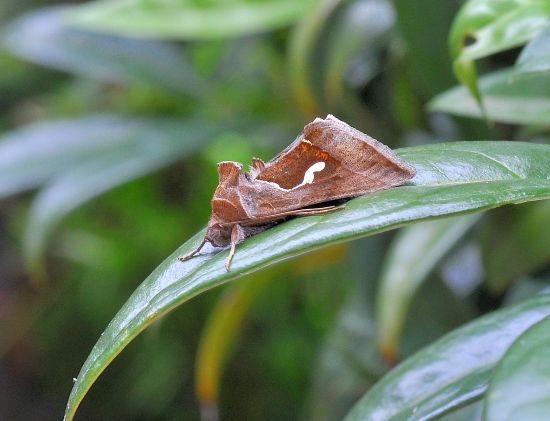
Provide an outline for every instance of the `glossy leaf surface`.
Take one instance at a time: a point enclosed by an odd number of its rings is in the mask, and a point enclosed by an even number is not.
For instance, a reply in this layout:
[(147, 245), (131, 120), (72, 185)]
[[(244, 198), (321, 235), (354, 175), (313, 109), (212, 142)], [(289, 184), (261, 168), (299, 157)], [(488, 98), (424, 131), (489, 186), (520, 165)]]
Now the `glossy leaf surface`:
[[(508, 123), (542, 125), (550, 125), (550, 76), (542, 73), (532, 77), (516, 77), (513, 68), (489, 74), (480, 78), (479, 84), (488, 116), (491, 120)], [(483, 115), (474, 98), (464, 86), (457, 86), (435, 97), (429, 104), (430, 110), (443, 112), (462, 116), (482, 118)]]
[(431, 419), (478, 398), (486, 390), (490, 377), (491, 371), (514, 340), (531, 326), (550, 314), (550, 294), (545, 294), (522, 304), (486, 315), (452, 332), (420, 351), (393, 370), (374, 386), (355, 406), (346, 419), (351, 420), (416, 420)]
[(404, 149), (399, 152), (402, 157), (416, 167), (417, 174), (410, 185), (360, 197), (348, 202), (344, 210), (326, 215), (294, 219), (248, 239), (238, 248), (229, 273), (223, 268), (227, 252), (216, 252), (208, 246), (199, 255), (184, 263), (177, 260), (178, 256), (186, 254), (197, 246), (204, 236), (204, 231), (200, 232), (168, 257), (135, 291), (104, 332), (84, 364), (71, 393), (66, 412), (66, 419), (71, 419), (86, 392), (103, 370), (130, 341), (150, 324), (189, 299), (209, 289), (274, 263), (330, 244), (353, 239), (392, 229), (413, 222), (445, 216), (474, 212), (508, 204), (550, 198), (550, 146), (513, 142), (457, 142)]
[(550, 409), (550, 316), (532, 326), (515, 341), (506, 353), (495, 369), (485, 400), (485, 417), (487, 421), (540, 420), (547, 419)]
[(69, 17), (69, 22), (82, 27), (117, 34), (156, 38), (171, 38), (187, 40), (206, 40), (241, 36), (283, 27), (300, 18), (313, 1), (276, 0), (258, 1), (245, 0), (213, 1), (181, 0), (176, 2), (161, 0), (104, 0), (88, 3), (75, 10)]

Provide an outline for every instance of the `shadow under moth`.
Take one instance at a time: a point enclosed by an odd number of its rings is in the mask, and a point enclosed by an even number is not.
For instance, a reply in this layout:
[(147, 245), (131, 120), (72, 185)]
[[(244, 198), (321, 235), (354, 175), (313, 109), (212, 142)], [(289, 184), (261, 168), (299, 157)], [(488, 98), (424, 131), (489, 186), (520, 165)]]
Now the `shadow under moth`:
[(267, 163), (258, 158), (253, 158), (248, 172), (243, 172), (242, 164), (230, 161), (218, 162), (219, 183), (211, 202), (212, 212), (204, 239), (196, 249), (179, 259), (184, 262), (194, 256), (208, 242), (217, 247), (231, 246), (225, 266), (228, 271), (234, 255), (236, 245), (248, 237), (266, 230), (290, 216), (320, 215), (341, 209), (343, 205), (333, 205), (334, 201), (364, 195), (404, 184), (416, 174), (414, 167), (402, 160), (387, 146), (328, 114), (326, 119), (317, 118), (305, 126), (303, 131), (289, 146)]

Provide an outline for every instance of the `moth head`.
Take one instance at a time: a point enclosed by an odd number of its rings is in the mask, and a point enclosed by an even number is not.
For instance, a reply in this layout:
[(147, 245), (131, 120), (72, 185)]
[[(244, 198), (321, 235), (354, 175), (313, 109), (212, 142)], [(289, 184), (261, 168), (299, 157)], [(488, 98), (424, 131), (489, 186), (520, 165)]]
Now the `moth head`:
[(221, 223), (212, 218), (207, 227), (206, 240), (210, 242), (213, 246), (218, 247), (224, 247), (230, 244), (231, 240), (231, 226)]

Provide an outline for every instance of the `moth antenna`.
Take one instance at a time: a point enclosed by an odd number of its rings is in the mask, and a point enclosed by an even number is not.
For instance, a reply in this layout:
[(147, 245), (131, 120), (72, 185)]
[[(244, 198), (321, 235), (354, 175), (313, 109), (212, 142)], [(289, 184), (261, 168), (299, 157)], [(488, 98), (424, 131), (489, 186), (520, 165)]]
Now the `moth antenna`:
[(190, 259), (201, 250), (207, 241), (206, 236), (202, 241), (198, 247), (189, 253), (183, 256), (178, 257), (178, 260), (184, 262)]

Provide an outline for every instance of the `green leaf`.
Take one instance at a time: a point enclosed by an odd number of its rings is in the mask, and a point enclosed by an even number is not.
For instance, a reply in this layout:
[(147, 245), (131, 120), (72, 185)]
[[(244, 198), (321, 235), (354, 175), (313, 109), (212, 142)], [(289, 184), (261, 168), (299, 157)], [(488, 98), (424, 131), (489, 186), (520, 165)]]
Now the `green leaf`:
[[(24, 248), (27, 265), (35, 275), (41, 276), (42, 269), (42, 258), (49, 238), (59, 221), (72, 210), (93, 198), (128, 181), (152, 172), (170, 164), (197, 149), (209, 138), (220, 132), (222, 128), (218, 125), (208, 124), (202, 121), (184, 121), (160, 119), (121, 120), (123, 130), (103, 131), (100, 125), (94, 126), (94, 141), (101, 143), (118, 139), (110, 143), (108, 149), (100, 150), (93, 156), (65, 168), (44, 187), (34, 201), (25, 235)], [(76, 131), (82, 130), (81, 121), (76, 119), (71, 128)], [(65, 151), (58, 150), (62, 155)], [(25, 165), (23, 160), (19, 165)]]
[(511, 282), (534, 271), (544, 267), (546, 263), (550, 262), (550, 248), (547, 243), (550, 236), (550, 201), (538, 202), (517, 208), (503, 209), (488, 218), (484, 225), (482, 247), (482, 252), (486, 276), (487, 286), (494, 292), (501, 293), (508, 287)]
[(179, 48), (168, 43), (117, 37), (77, 30), (66, 26), (62, 18), (72, 7), (52, 7), (35, 11), (19, 18), (3, 30), (3, 43), (12, 53), (32, 62), (92, 78), (97, 80), (125, 84), (145, 84), (176, 92), (197, 94), (204, 84), (186, 60)]
[(356, 400), (384, 374), (386, 366), (380, 357), (375, 346), (375, 325), (371, 313), (365, 304), (364, 296), (357, 291), (350, 298), (341, 312), (331, 332), (327, 335), (327, 339), (321, 350), (319, 360), (313, 372), (314, 377), (311, 394), (308, 404), (309, 409), (306, 419), (321, 421), (341, 420)]
[(495, 369), (485, 399), (485, 420), (490, 421), (513, 420), (542, 420), (547, 418), (550, 410), (550, 373), (549, 369), (550, 353), (550, 317), (546, 317), (528, 329), (513, 343)]
[(316, 115), (319, 114), (320, 105), (314, 89), (315, 84), (314, 75), (318, 75), (318, 67), (313, 62), (314, 55), (320, 35), (329, 18), (338, 7), (343, 0), (320, 0), (316, 6), (307, 14), (303, 18), (298, 24), (291, 35), (289, 43), (288, 61), (289, 75), (291, 85), (298, 104), (306, 114)]
[(470, 0), (464, 4), (456, 18), (451, 29), (449, 41), (453, 58), (461, 60), (473, 60), (485, 57), (523, 44), (532, 39), (550, 26), (550, 5), (547, 0)]
[(474, 60), (479, 59), (512, 48), (522, 45), (535, 37), (550, 26), (550, 3), (546, 0), (471, 0), (464, 4), (456, 18), (450, 31), (449, 40), (451, 55), (454, 60), (454, 69), (458, 79), (466, 84), (477, 103), (481, 104), (476, 80)]
[[(489, 74), (481, 78), (479, 84), (488, 115), (491, 120), (507, 123), (541, 125), (550, 125), (550, 74), (540, 74), (527, 78), (516, 77), (513, 69), (507, 69)], [(465, 87), (457, 86), (433, 98), (428, 106), (430, 110), (448, 113), (456, 115), (481, 118), (483, 115), (475, 100)]]
[(516, 73), (521, 75), (542, 72), (546, 73), (550, 72), (550, 31), (547, 30), (529, 43), (522, 51), (515, 65)]
[(550, 294), (546, 294), (525, 303), (484, 316), (452, 332), (420, 351), (393, 370), (380, 381), (359, 401), (348, 415), (347, 420), (420, 420), (431, 419), (479, 398), (486, 389), (492, 369), (513, 341), (530, 326), (550, 314)]
[[(457, 9), (456, 2), (436, 0), (393, 0), (397, 16), (397, 26), (407, 47), (407, 61), (411, 63), (416, 77), (422, 82), (422, 88), (433, 95), (453, 85), (455, 81), (451, 68), (446, 39), (451, 24)], [(419, 10), (427, 11), (419, 19)], [(430, 28), (429, 32), (426, 28)]]
[(394, 242), (385, 260), (378, 289), (376, 306), (377, 314), (377, 340), (384, 356), (391, 361), (397, 359), (400, 338), (403, 327), (410, 305), (415, 293), (441, 259), (479, 218), (479, 213), (458, 218), (437, 220), (418, 224), (401, 230)]
[(41, 123), (37, 123), (9, 132), (0, 138), (0, 198), (39, 186), (52, 177), (70, 167), (75, 166), (97, 155), (107, 155), (114, 149), (129, 149), (136, 136), (147, 126), (146, 122), (141, 122), (137, 119), (126, 118), (114, 115), (97, 115), (69, 120), (50, 121)]
[(248, 0), (235, 0), (231, 1), (213, 0), (200, 1), (194, 0), (105, 0), (93, 2), (80, 6), (68, 15), (68, 21), (81, 27), (116, 34), (155, 38), (169, 38), (187, 40), (205, 40), (231, 38), (280, 28), (288, 25), (299, 19), (310, 6), (313, 1), (275, 0), (260, 1)]
[[(380, 64), (377, 55), (383, 46), (388, 45), (394, 25), (395, 14), (389, 2), (382, 0), (364, 0), (360, 2), (352, 2), (340, 10), (332, 20), (335, 27), (330, 29), (331, 34), (326, 45), (321, 46), (326, 55), (325, 96), (331, 110), (340, 107), (346, 108), (345, 85), (346, 80), (357, 86), (362, 86), (375, 77), (380, 70)], [(353, 63), (357, 66), (360, 62), (361, 71), (353, 74)], [(318, 67), (313, 71), (318, 72)]]
[(417, 168), (417, 173), (410, 186), (396, 188), (350, 200), (344, 210), (326, 215), (294, 219), (249, 239), (239, 246), (230, 271), (223, 269), (227, 251), (214, 253), (212, 247), (206, 247), (203, 253), (184, 263), (178, 261), (177, 257), (194, 249), (204, 236), (204, 231), (200, 232), (168, 257), (136, 290), (103, 333), (83, 366), (71, 393), (66, 412), (66, 419), (72, 419), (78, 405), (92, 384), (106, 367), (131, 340), (153, 322), (189, 299), (209, 289), (282, 260), (331, 244), (370, 235), (422, 220), (474, 212), (508, 204), (550, 198), (550, 146), (515, 142), (456, 142), (423, 146), (401, 150), (400, 155)]

